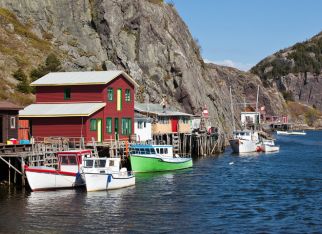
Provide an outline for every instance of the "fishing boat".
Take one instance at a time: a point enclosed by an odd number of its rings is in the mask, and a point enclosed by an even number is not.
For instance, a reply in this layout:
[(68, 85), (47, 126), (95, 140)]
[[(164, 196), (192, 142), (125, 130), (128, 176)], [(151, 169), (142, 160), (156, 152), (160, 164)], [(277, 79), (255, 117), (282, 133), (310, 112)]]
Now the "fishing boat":
[(234, 153), (246, 153), (260, 151), (260, 147), (261, 145), (259, 136), (257, 131), (245, 130), (238, 130), (240, 131), (235, 131), (234, 130), (232, 139), (228, 140)]
[(128, 171), (125, 167), (121, 168), (121, 158), (88, 158), (84, 160), (84, 164), (82, 174), (84, 178), (86, 183), (86, 187), (87, 191), (96, 191), (117, 189), (131, 186), (135, 184), (135, 178), (132, 172)]
[(261, 151), (266, 152), (274, 152), (279, 151), (280, 147), (275, 145), (275, 144), (274, 140), (270, 140), (264, 139), (262, 140)]
[(192, 167), (193, 163), (191, 157), (181, 157), (177, 154), (173, 154), (173, 145), (155, 145), (149, 144), (145, 145), (139, 144), (135, 144), (130, 147), (130, 160), (133, 172), (144, 172), (165, 171), (183, 169)]
[(73, 150), (71, 151), (57, 152), (58, 167), (57, 169), (53, 167), (43, 166), (25, 166), (25, 171), (28, 182), (30, 187), (32, 191), (47, 190), (55, 189), (70, 188), (84, 185), (84, 181), (81, 176), (80, 172), (81, 166), (82, 168), (84, 158), (91, 157), (91, 150)]
[(302, 131), (276, 131), (276, 134), (279, 135), (306, 135), (306, 132)]

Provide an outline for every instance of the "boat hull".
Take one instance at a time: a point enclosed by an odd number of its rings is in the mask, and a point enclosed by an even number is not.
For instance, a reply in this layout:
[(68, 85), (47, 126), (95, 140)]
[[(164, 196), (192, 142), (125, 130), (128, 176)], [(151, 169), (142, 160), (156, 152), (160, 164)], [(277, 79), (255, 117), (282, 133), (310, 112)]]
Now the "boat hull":
[(147, 172), (164, 171), (177, 170), (182, 169), (189, 168), (193, 166), (193, 163), (191, 158), (173, 158), (165, 159), (154, 157), (149, 157), (137, 155), (131, 155), (130, 158), (132, 169), (135, 172)]
[(229, 141), (232, 149), (234, 153), (243, 153), (256, 152), (258, 149), (258, 145), (254, 141), (239, 139), (233, 139)]
[(55, 170), (51, 170), (32, 168), (27, 168), (25, 171), (26, 175), (29, 185), (32, 190), (33, 191), (50, 190), (54, 189), (71, 188), (79, 186), (84, 185), (84, 182), (80, 175), (80, 174), (70, 172), (66, 172)]
[(275, 146), (267, 145), (263, 144), (261, 148), (263, 152), (274, 152), (279, 151), (280, 146), (279, 148), (279, 146)]
[(88, 192), (92, 191), (96, 191), (109, 190), (118, 189), (135, 185), (135, 179), (134, 175), (128, 176), (126, 171), (126, 174), (123, 175), (122, 173), (114, 174), (102, 173), (84, 173), (84, 177), (86, 182), (86, 189)]

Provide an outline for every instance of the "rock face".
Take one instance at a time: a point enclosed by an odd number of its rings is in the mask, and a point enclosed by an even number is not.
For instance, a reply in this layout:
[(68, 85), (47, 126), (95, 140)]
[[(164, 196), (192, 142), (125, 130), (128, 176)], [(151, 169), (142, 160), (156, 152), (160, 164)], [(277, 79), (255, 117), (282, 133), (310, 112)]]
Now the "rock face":
[[(166, 95), (169, 104), (189, 113), (200, 114), (203, 107), (207, 105), (211, 118), (212, 124), (227, 132), (232, 131), (232, 120), (230, 107), (229, 86), (233, 89), (234, 102), (241, 102), (245, 99), (254, 102), (256, 98), (257, 86), (263, 86), (259, 77), (249, 73), (242, 72), (236, 69), (209, 64), (205, 64), (200, 54), (198, 46), (192, 37), (187, 27), (173, 7), (161, 1), (135, 0), (21, 0), (1, 0), (0, 7), (13, 11), (21, 21), (32, 25), (33, 32), (41, 38), (50, 41), (59, 53), (64, 61), (64, 70), (95, 70), (122, 69), (132, 76), (140, 85), (136, 97), (137, 101), (148, 101), (157, 103), (161, 101), (162, 95)], [(272, 114), (281, 113), (283, 109), (283, 97), (273, 88), (260, 88), (260, 105), (265, 105), (267, 110)], [(242, 106), (235, 106), (235, 118), (239, 120), (239, 112)]]
[(271, 56), (267, 57), (254, 67), (250, 70), (259, 76), (268, 87), (275, 87), (286, 96), (286, 98), (308, 105), (313, 106), (322, 111), (322, 32), (312, 38), (302, 43), (298, 43), (291, 47), (280, 51)]

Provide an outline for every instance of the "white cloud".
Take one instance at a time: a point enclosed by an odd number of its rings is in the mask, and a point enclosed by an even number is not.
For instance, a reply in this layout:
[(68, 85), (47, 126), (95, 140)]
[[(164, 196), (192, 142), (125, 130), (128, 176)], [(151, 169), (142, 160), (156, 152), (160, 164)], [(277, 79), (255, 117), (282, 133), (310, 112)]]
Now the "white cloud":
[(209, 63), (231, 67), (233, 67), (243, 71), (247, 71), (254, 65), (252, 64), (246, 64), (238, 62), (233, 61), (229, 59), (227, 59), (220, 61), (214, 61), (206, 59), (204, 59), (204, 62)]

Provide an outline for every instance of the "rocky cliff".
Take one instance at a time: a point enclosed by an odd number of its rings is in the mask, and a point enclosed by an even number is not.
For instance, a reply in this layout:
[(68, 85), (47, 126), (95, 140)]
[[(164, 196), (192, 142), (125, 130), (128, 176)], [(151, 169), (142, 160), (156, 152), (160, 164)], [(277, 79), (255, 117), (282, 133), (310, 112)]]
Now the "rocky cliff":
[(312, 38), (302, 43), (298, 43), (291, 47), (280, 51), (262, 60), (261, 62), (251, 69), (251, 71), (261, 77), (264, 83), (268, 87), (275, 87), (284, 95), (285, 99), (292, 100), (315, 107), (322, 111), (322, 73), (321, 75), (322, 67), (322, 32)]
[[(200, 54), (200, 49), (191, 35), (187, 27), (178, 14), (174, 7), (161, 1), (141, 0), (1, 0), (0, 5), (1, 9), (7, 10), (14, 15), (21, 24), (26, 26), (37, 40), (49, 44), (47, 51), (53, 51), (58, 54), (62, 62), (62, 69), (66, 71), (79, 70), (97, 70), (120, 69), (124, 70), (134, 78), (140, 85), (136, 95), (137, 101), (160, 102), (162, 95), (166, 95), (169, 104), (189, 113), (199, 114), (204, 106), (208, 107), (211, 118), (212, 124), (227, 132), (231, 131), (232, 123), (229, 94), (229, 87), (232, 87), (235, 102), (242, 102), (246, 96), (246, 101), (255, 101), (257, 86), (261, 86), (260, 95), (260, 105), (264, 105), (271, 114), (283, 112), (284, 101), (280, 93), (273, 87), (264, 88), (262, 82), (258, 76), (231, 68), (209, 64), (205, 64)], [(37, 61), (44, 60), (45, 54), (43, 50), (37, 49), (31, 55), (39, 59), (29, 58), (30, 62), (25, 69), (36, 66)], [(2, 25), (4, 31), (14, 37), (18, 34), (15, 27), (10, 26), (10, 22)], [(19, 65), (11, 55), (0, 50), (5, 60), (11, 59), (12, 65), (16, 69)], [(26, 35), (20, 35), (20, 41), (30, 41)], [(241, 106), (235, 106), (236, 120)], [(13, 68), (6, 72), (6, 78), (11, 76)], [(34, 50), (32, 43), (29, 50)], [(7, 27), (11, 28), (9, 33)]]

